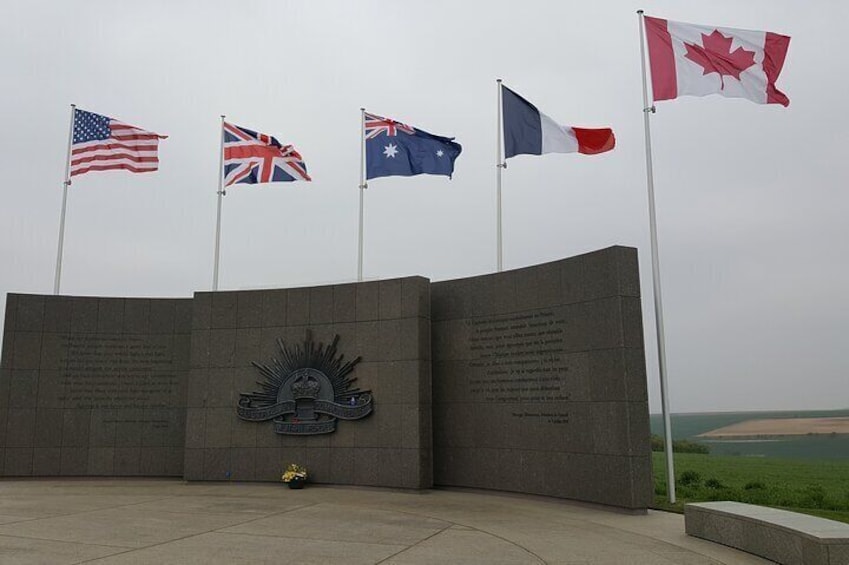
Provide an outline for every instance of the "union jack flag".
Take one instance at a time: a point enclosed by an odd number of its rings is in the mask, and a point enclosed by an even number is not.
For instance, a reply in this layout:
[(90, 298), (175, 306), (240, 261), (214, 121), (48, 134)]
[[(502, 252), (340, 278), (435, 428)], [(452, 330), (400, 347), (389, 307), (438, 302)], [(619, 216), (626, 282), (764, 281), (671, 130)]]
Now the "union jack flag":
[(311, 181), (302, 158), (292, 145), (282, 145), (276, 138), (225, 122), (223, 126), (224, 130), (224, 183), (225, 187), (238, 183), (253, 184), (275, 182), (287, 182), (299, 180)]
[(365, 113), (365, 140), (372, 139), (384, 133), (388, 136), (393, 137), (397, 135), (397, 130), (411, 135), (414, 134), (414, 128), (400, 122), (373, 114)]

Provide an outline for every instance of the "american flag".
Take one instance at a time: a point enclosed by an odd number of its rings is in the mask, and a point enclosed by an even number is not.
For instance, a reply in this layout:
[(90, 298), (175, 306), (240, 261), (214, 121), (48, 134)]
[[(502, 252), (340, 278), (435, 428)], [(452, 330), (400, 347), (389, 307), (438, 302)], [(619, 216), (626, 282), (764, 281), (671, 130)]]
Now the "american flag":
[(158, 169), (158, 141), (167, 137), (135, 127), (105, 116), (86, 111), (75, 109), (71, 153), (70, 176), (80, 175), (92, 171), (123, 169), (136, 173), (154, 171)]
[(224, 187), (239, 183), (250, 184), (277, 182), (287, 182), (299, 180), (311, 181), (302, 157), (291, 145), (282, 145), (274, 137), (224, 122)]
[(365, 139), (370, 140), (384, 133), (388, 136), (392, 137), (396, 136), (398, 131), (413, 135), (414, 133), (414, 128), (400, 122), (373, 114), (365, 113)]

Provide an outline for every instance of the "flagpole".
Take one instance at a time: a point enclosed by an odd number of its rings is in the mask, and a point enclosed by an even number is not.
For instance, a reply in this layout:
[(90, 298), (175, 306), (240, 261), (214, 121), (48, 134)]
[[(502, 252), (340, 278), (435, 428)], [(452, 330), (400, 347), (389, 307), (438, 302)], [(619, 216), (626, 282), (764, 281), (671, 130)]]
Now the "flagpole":
[(66, 164), (63, 185), (63, 194), (58, 241), (57, 259), (56, 262), (54, 284), (54, 295), (58, 295), (60, 290), (65, 224), (68, 188), (71, 183), (70, 176), (71, 150), (73, 140), (73, 136), (75, 112), (75, 105), (71, 103), (71, 115), (66, 156)]
[(649, 114), (655, 112), (655, 106), (649, 106), (648, 97), (645, 59), (644, 14), (643, 10), (637, 10), (640, 30), (640, 48), (642, 75), (643, 110), (644, 118), (647, 182), (649, 209), (652, 267), (655, 321), (656, 319), (657, 346), (661, 397), (664, 428), (664, 441), (666, 458), (667, 488), (669, 502), (674, 504), (676, 500), (675, 477), (673, 460), (671, 422), (669, 406), (665, 345), (661, 292), (660, 270), (659, 266), (655, 203)]
[(361, 107), (361, 136), (360, 173), (359, 196), (359, 224), (358, 247), (358, 269), (357, 280), (361, 282), (363, 279), (363, 243), (364, 205), (364, 191), (367, 187), (367, 182), (365, 176), (365, 109)]
[(221, 227), (222, 205), (223, 197), (227, 194), (223, 187), (224, 132), (224, 125), (225, 115), (221, 115), (221, 124), (220, 147), (219, 164), (218, 173), (219, 179), (217, 194), (217, 216), (215, 242), (213, 286), (212, 291), (218, 291), (219, 271), (220, 241)]
[(497, 178), (497, 271), (501, 272), (503, 267), (502, 234), (502, 170), (506, 167), (506, 163), (502, 158), (502, 89), (501, 87), (502, 79), (496, 79), (498, 92), (497, 97), (498, 101), (497, 122), (497, 154), (496, 158)]

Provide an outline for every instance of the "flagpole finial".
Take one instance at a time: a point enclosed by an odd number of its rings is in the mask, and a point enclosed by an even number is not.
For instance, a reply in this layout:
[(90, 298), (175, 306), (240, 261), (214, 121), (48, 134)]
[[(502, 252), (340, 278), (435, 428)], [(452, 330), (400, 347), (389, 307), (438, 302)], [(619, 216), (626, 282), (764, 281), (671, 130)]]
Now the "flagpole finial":
[(640, 9), (638, 9), (636, 13), (640, 15), (642, 15), (644, 12), (644, 10)]
[(365, 108), (363, 107), (360, 108), (361, 111), (365, 111)]
[(496, 81), (496, 82), (500, 84), (501, 82), (502, 84), (502, 80), (501, 78), (497, 78)]

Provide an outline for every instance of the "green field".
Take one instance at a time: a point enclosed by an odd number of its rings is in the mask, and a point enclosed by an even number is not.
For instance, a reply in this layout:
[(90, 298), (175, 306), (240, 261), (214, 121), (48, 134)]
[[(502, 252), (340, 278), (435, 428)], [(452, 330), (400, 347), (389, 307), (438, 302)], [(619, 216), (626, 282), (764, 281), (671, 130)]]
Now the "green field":
[(653, 465), (656, 508), (681, 512), (684, 503), (720, 500), (729, 500), (782, 508), (849, 523), (849, 460), (813, 460), (741, 457), (679, 453), (674, 454), (675, 471), (677, 479), (677, 503), (673, 506), (668, 503), (664, 452), (653, 452)]

